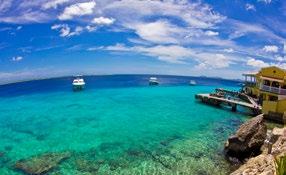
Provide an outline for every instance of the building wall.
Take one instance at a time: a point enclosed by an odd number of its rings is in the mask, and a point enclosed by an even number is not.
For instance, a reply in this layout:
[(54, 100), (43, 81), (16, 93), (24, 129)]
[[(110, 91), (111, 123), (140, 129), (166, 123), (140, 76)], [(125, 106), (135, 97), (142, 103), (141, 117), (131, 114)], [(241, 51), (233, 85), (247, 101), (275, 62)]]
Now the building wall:
[(282, 113), (286, 112), (286, 99), (282, 100), (280, 100), (278, 101), (277, 112)]
[(275, 67), (268, 67), (266, 68), (262, 68), (258, 74), (258, 76), (263, 76), (273, 78), (279, 79), (283, 80), (285, 76), (286, 72), (283, 70), (279, 68)]
[(264, 101), (263, 102), (262, 111), (264, 114), (268, 114), (269, 111), (276, 112), (277, 112), (277, 105), (278, 107), (277, 102), (273, 101), (270, 101), (266, 100)]
[(268, 111), (284, 114), (286, 111), (286, 100), (273, 101), (269, 101), (265, 100), (266, 101), (263, 101), (262, 111), (264, 114), (268, 114), (270, 112)]

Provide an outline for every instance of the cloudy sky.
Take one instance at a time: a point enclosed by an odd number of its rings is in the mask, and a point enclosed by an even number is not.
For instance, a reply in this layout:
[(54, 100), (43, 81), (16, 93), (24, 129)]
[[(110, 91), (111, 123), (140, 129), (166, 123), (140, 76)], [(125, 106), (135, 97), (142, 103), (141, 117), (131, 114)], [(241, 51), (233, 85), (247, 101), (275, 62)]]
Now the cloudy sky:
[(274, 65), (286, 68), (286, 1), (281, 0), (156, 0), (0, 0), (0, 83), (29, 79), (79, 74), (166, 74), (203, 76), (214, 76), (226, 78), (241, 78), (241, 73), (255, 71), (262, 67)]

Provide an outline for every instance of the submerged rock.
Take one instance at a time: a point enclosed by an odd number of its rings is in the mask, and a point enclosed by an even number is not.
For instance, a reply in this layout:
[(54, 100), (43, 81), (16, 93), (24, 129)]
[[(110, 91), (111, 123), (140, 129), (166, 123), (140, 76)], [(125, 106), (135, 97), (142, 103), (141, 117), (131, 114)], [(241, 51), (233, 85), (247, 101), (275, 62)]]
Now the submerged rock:
[(142, 150), (136, 149), (128, 149), (126, 152), (128, 156), (133, 157), (141, 157), (145, 156), (145, 154)]
[(4, 156), (5, 154), (5, 153), (0, 151), (0, 158)]
[(96, 174), (100, 167), (103, 162), (102, 163), (97, 161), (91, 161), (83, 159), (79, 159), (75, 161), (76, 165), (76, 169), (81, 172), (87, 173)]
[(34, 175), (40, 175), (48, 172), (57, 167), (59, 163), (63, 161), (65, 159), (70, 157), (70, 153), (66, 152), (67, 153), (49, 153), (29, 158), (31, 159), (21, 160), (17, 161), (14, 166), (16, 168), (14, 169), (20, 170), (27, 174)]
[(120, 158), (116, 159), (111, 159), (107, 161), (108, 164), (111, 171), (113, 171), (119, 168), (127, 168), (129, 166), (129, 162), (125, 159), (123, 158)]
[(11, 146), (6, 146), (4, 147), (5, 151), (10, 151), (14, 148)]
[(182, 139), (182, 137), (178, 135), (173, 135), (173, 136), (161, 141), (160, 140), (160, 144), (164, 146), (168, 146), (171, 142), (181, 139)]
[(162, 165), (163, 167), (171, 170), (174, 166), (176, 163), (176, 159), (174, 157), (166, 155), (159, 154), (155, 152), (152, 152), (151, 155), (152, 160)]
[(267, 131), (267, 127), (264, 122), (262, 117), (264, 116), (260, 115), (254, 118), (241, 125), (236, 134), (230, 137), (229, 138), (225, 146), (225, 149), (227, 156), (236, 157), (240, 159), (243, 159), (248, 157), (257, 155), (260, 153), (260, 149), (264, 142), (266, 138)]

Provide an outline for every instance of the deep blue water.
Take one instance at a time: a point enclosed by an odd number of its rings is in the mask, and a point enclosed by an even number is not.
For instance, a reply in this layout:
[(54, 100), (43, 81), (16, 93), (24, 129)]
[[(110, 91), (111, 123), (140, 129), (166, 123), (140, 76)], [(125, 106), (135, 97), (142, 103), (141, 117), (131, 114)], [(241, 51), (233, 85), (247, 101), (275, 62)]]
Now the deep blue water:
[[(71, 91), (71, 84), (74, 77), (63, 77), (59, 78), (56, 78), (40, 80), (35, 80), (16, 83), (9, 84), (5, 85), (0, 85), (0, 97), (8, 97), (38, 93), (52, 92), (63, 91)], [(151, 75), (107, 75), (103, 76), (85, 76), (86, 88), (87, 90), (91, 89), (114, 88), (140, 87), (148, 86), (148, 81)], [(183, 86), (188, 85), (190, 80), (195, 80), (198, 85), (205, 86), (218, 86), (216, 87), (225, 86), (229, 86), (236, 87), (240, 82), (237, 80), (228, 80), (216, 78), (201, 77), (179, 76), (158, 75), (156, 76), (160, 82), (160, 86)]]

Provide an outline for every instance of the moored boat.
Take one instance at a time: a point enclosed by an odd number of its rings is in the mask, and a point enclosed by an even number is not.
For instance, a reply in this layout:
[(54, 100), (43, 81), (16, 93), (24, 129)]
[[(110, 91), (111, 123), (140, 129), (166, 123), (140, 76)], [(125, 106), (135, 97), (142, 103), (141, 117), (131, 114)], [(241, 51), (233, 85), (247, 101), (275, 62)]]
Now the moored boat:
[(196, 81), (192, 80), (191, 80), (189, 84), (189, 85), (193, 86), (197, 85)]
[(72, 86), (73, 84), (73, 89), (74, 91), (83, 90), (85, 86), (85, 82), (83, 78), (81, 77), (83, 76), (78, 75), (78, 77), (77, 75), (73, 81)]
[(149, 85), (159, 85), (159, 82), (157, 78), (155, 77), (150, 77), (149, 81)]

